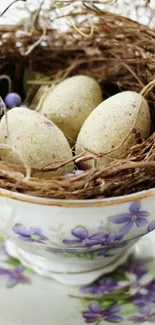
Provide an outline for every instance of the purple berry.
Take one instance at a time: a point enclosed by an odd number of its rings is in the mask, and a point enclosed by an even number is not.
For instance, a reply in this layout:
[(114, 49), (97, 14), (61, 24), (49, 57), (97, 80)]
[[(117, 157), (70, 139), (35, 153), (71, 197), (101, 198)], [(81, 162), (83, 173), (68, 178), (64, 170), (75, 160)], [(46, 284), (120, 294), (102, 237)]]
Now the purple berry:
[(19, 107), (21, 104), (21, 100), (20, 96), (16, 93), (9, 93), (5, 98), (5, 104), (8, 109), (10, 109), (14, 107)]

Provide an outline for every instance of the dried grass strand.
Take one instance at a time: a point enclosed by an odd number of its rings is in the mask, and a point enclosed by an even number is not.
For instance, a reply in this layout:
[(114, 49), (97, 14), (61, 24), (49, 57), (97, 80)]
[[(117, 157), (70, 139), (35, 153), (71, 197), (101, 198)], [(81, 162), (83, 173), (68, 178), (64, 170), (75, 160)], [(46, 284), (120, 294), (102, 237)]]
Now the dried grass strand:
[[(41, 179), (34, 177), (27, 179), (22, 175), (25, 175), (24, 168), (0, 161), (0, 187), (11, 190), (13, 187), (16, 191), (32, 195), (46, 197), (74, 199), (78, 198), (80, 199), (97, 198), (102, 198), (127, 194), (134, 193), (135, 189), (141, 190), (145, 184), (146, 189), (155, 186), (155, 153), (154, 149), (155, 145), (155, 132), (150, 138), (140, 144), (133, 146), (127, 159), (112, 163), (110, 165), (103, 168), (96, 168), (80, 173), (79, 175), (55, 177), (47, 180)], [(150, 177), (150, 172), (151, 174), (151, 180)], [(32, 171), (33, 176), (34, 171)]]

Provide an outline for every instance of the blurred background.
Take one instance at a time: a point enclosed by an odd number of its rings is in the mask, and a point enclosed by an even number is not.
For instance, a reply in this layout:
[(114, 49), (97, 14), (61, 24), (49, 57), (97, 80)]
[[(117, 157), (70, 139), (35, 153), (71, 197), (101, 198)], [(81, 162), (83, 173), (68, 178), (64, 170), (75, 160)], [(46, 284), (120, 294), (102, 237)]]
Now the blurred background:
[[(127, 16), (135, 20), (147, 25), (149, 21), (151, 27), (155, 27), (155, 0), (150, 0), (149, 5), (147, 4), (147, 0), (110, 0), (112, 1), (106, 0), (99, 0), (95, 2), (101, 3), (98, 6), (102, 8), (113, 12), (114, 11), (122, 15)], [(16, 23), (18, 20), (27, 16), (25, 8), (27, 5), (31, 11), (35, 10), (43, 0), (28, 0), (24, 3), (19, 1), (13, 5), (9, 10), (4, 16), (0, 18), (0, 24)], [(56, 2), (60, 5), (65, 2), (66, 4), (72, 1), (72, 5), (78, 6), (80, 11), (80, 3), (83, 1), (67, 0), (60, 0)], [(0, 13), (13, 1), (9, 0), (0, 1)], [(45, 0), (42, 8), (48, 11), (53, 1), (51, 0)], [(150, 18), (150, 11), (146, 9), (148, 5), (149, 6), (154, 9), (152, 16)], [(93, 3), (93, 0), (88, 0), (84, 3)]]

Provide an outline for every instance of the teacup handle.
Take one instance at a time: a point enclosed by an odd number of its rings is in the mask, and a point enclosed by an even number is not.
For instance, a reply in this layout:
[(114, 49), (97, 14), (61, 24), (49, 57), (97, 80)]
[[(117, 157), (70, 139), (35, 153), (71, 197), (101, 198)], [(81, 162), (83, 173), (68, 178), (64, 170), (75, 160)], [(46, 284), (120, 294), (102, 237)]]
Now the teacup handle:
[(0, 206), (0, 233), (5, 235), (6, 233), (6, 229), (13, 216), (13, 207), (9, 204), (5, 203), (5, 204)]

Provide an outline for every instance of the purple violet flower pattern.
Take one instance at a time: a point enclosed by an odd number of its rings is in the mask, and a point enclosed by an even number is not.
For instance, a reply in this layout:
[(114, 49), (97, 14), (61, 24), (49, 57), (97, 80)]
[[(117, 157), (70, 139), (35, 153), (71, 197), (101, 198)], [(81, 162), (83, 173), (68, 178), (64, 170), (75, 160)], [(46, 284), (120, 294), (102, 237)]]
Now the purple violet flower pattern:
[[(132, 202), (129, 206), (129, 211), (124, 213), (108, 217), (109, 221), (112, 223), (121, 225), (120, 230), (114, 231), (110, 231), (110, 223), (108, 226), (109, 231), (105, 230), (102, 225), (93, 233), (88, 229), (82, 225), (79, 225), (72, 229), (70, 233), (71, 237), (62, 239), (62, 243), (60, 245), (50, 242), (54, 245), (48, 245), (47, 240), (49, 241), (49, 239), (42, 231), (39, 227), (34, 227), (28, 228), (21, 224), (15, 224), (12, 229), (18, 236), (22, 240), (30, 242), (39, 243), (44, 245), (46, 250), (54, 254), (65, 254), (73, 257), (80, 258), (93, 259), (102, 257), (109, 258), (117, 254), (117, 250), (129, 245), (131, 241), (139, 240), (139, 238), (155, 229), (155, 220), (148, 224), (148, 219), (149, 213), (141, 209), (140, 201), (135, 201), (137, 202)], [(129, 238), (125, 237), (130, 231), (134, 225), (139, 228), (143, 228), (143, 231), (140, 233), (131, 235)]]
[(153, 279), (151, 279), (153, 280), (149, 282), (145, 287), (149, 292), (155, 292), (155, 278)]
[(7, 287), (10, 288), (11, 288), (20, 283), (24, 284), (29, 283), (30, 283), (30, 280), (24, 275), (23, 274), (24, 270), (25, 270), (23, 266), (19, 264), (16, 268), (12, 269), (8, 269), (3, 267), (0, 267), (0, 275), (8, 276), (7, 277), (8, 281), (7, 282)]
[(145, 322), (150, 323), (150, 322), (155, 323), (155, 312), (153, 313), (151, 312), (149, 307), (147, 306), (144, 307), (139, 309), (139, 314), (131, 316), (129, 319), (130, 320), (134, 323), (144, 324)]
[[(155, 323), (155, 278), (149, 271), (147, 264), (146, 264), (140, 260), (136, 261), (133, 259), (121, 266), (107, 277), (103, 276), (92, 284), (81, 288), (80, 291), (83, 295), (78, 298), (88, 301), (88, 305), (82, 312), (85, 323), (93, 323), (94, 325), (103, 324), (105, 321), (115, 323), (125, 321), (124, 314), (128, 315), (128, 320), (135, 324), (142, 324), (146, 323), (153, 324)], [(129, 303), (129, 309), (127, 308)], [(125, 308), (127, 311), (124, 312)]]
[(122, 271), (130, 273), (136, 276), (136, 282), (140, 283), (139, 282), (139, 280), (146, 274), (147, 274), (148, 271), (146, 267), (143, 262), (138, 261), (140, 262), (135, 262), (130, 264), (132, 265), (126, 264), (125, 264), (121, 266), (120, 265), (120, 270), (122, 270)]
[[(84, 301), (84, 306), (81, 312), (84, 322), (88, 324), (101, 325), (105, 323), (105, 322), (125, 324), (127, 319), (133, 324), (155, 324), (155, 276), (152, 275), (153, 270), (152, 265), (145, 263), (140, 260), (131, 259), (123, 265), (117, 268), (114, 272), (102, 277), (90, 285), (80, 288), (80, 298), (76, 295), (74, 298), (79, 298)], [(0, 276), (7, 278), (7, 287), (12, 288), (18, 284), (23, 284), (30, 283), (30, 281), (25, 275), (26, 269), (21, 265), (19, 261), (10, 257), (7, 252), (5, 246), (3, 246), (1, 252)], [(101, 242), (108, 243), (107, 238), (108, 235), (101, 226), (98, 231), (102, 236)], [(41, 238), (38, 239), (44, 241), (46, 237), (41, 233)], [(154, 224), (151, 222), (150, 232), (154, 229)], [(101, 244), (101, 249), (108, 249)], [(118, 236), (112, 238), (117, 238), (116, 243), (119, 243)], [(91, 236), (87, 233), (87, 237), (89, 240)], [(133, 291), (133, 287), (137, 291)]]
[(28, 228), (20, 224), (15, 224), (12, 229), (18, 236), (21, 239), (25, 241), (38, 243), (43, 244), (44, 244), (47, 239), (48, 241), (48, 238), (43, 234), (41, 229), (39, 228), (34, 227)]
[(8, 253), (6, 247), (4, 242), (0, 251), (0, 276), (4, 276), (7, 280), (6, 287), (8, 288), (12, 288), (19, 284), (30, 284), (31, 282), (29, 278), (25, 275), (25, 272), (29, 270), (22, 265), (21, 265), (20, 261), (11, 257)]
[(147, 305), (148, 304), (150, 304), (150, 301), (148, 299), (148, 294), (144, 294), (139, 293), (135, 294), (132, 300), (133, 304), (134, 304), (138, 307), (141, 308)]
[(82, 313), (86, 323), (95, 323), (93, 322), (104, 320), (108, 322), (119, 323), (122, 319), (122, 317), (116, 314), (121, 310), (121, 307), (117, 306), (115, 306), (108, 308), (101, 308), (99, 304), (94, 302), (95, 303), (90, 303), (87, 310)]
[(81, 247), (88, 247), (86, 248), (92, 247), (97, 245), (101, 245), (101, 244), (103, 237), (103, 232), (101, 231), (93, 235), (90, 235), (88, 231), (85, 227), (81, 226), (78, 226), (72, 230), (71, 233), (74, 238), (70, 240), (71, 239), (64, 239), (63, 242), (64, 244), (69, 245)]
[(115, 280), (111, 278), (103, 278), (105, 279), (101, 279), (94, 283), (89, 285), (82, 288), (81, 287), (81, 292), (85, 293), (96, 294), (105, 294), (113, 291), (119, 288), (119, 286), (118, 281)]
[[(101, 225), (100, 228), (99, 226), (98, 232), (92, 235), (90, 235), (88, 231), (85, 227), (81, 226), (78, 226), (72, 230), (71, 233), (74, 238), (72, 239), (65, 239), (64, 238), (63, 243), (69, 246), (70, 245), (77, 247), (90, 248), (94, 246), (99, 246), (97, 245), (103, 246), (107, 246), (113, 244), (114, 242), (116, 243), (120, 241), (123, 237), (119, 235), (115, 232), (106, 233)], [(115, 245), (115, 249), (116, 247), (118, 245)]]
[(120, 230), (119, 234), (124, 236), (125, 235), (131, 230), (134, 224), (139, 228), (146, 226), (148, 222), (147, 218), (149, 215), (149, 213), (147, 211), (141, 210), (140, 202), (139, 201), (135, 201), (130, 204), (129, 211), (128, 213), (121, 213), (117, 215), (109, 217), (109, 220), (114, 223), (117, 224), (124, 224), (124, 225)]
[[(146, 293), (142, 294), (143, 293), (139, 293), (135, 294), (132, 300), (133, 304), (135, 304), (137, 307), (142, 308), (147, 306), (148, 307), (155, 304), (155, 279), (153, 279), (143, 286), (144, 290), (145, 288)], [(140, 287), (140, 283), (137, 282), (137, 286), (139, 285)]]

